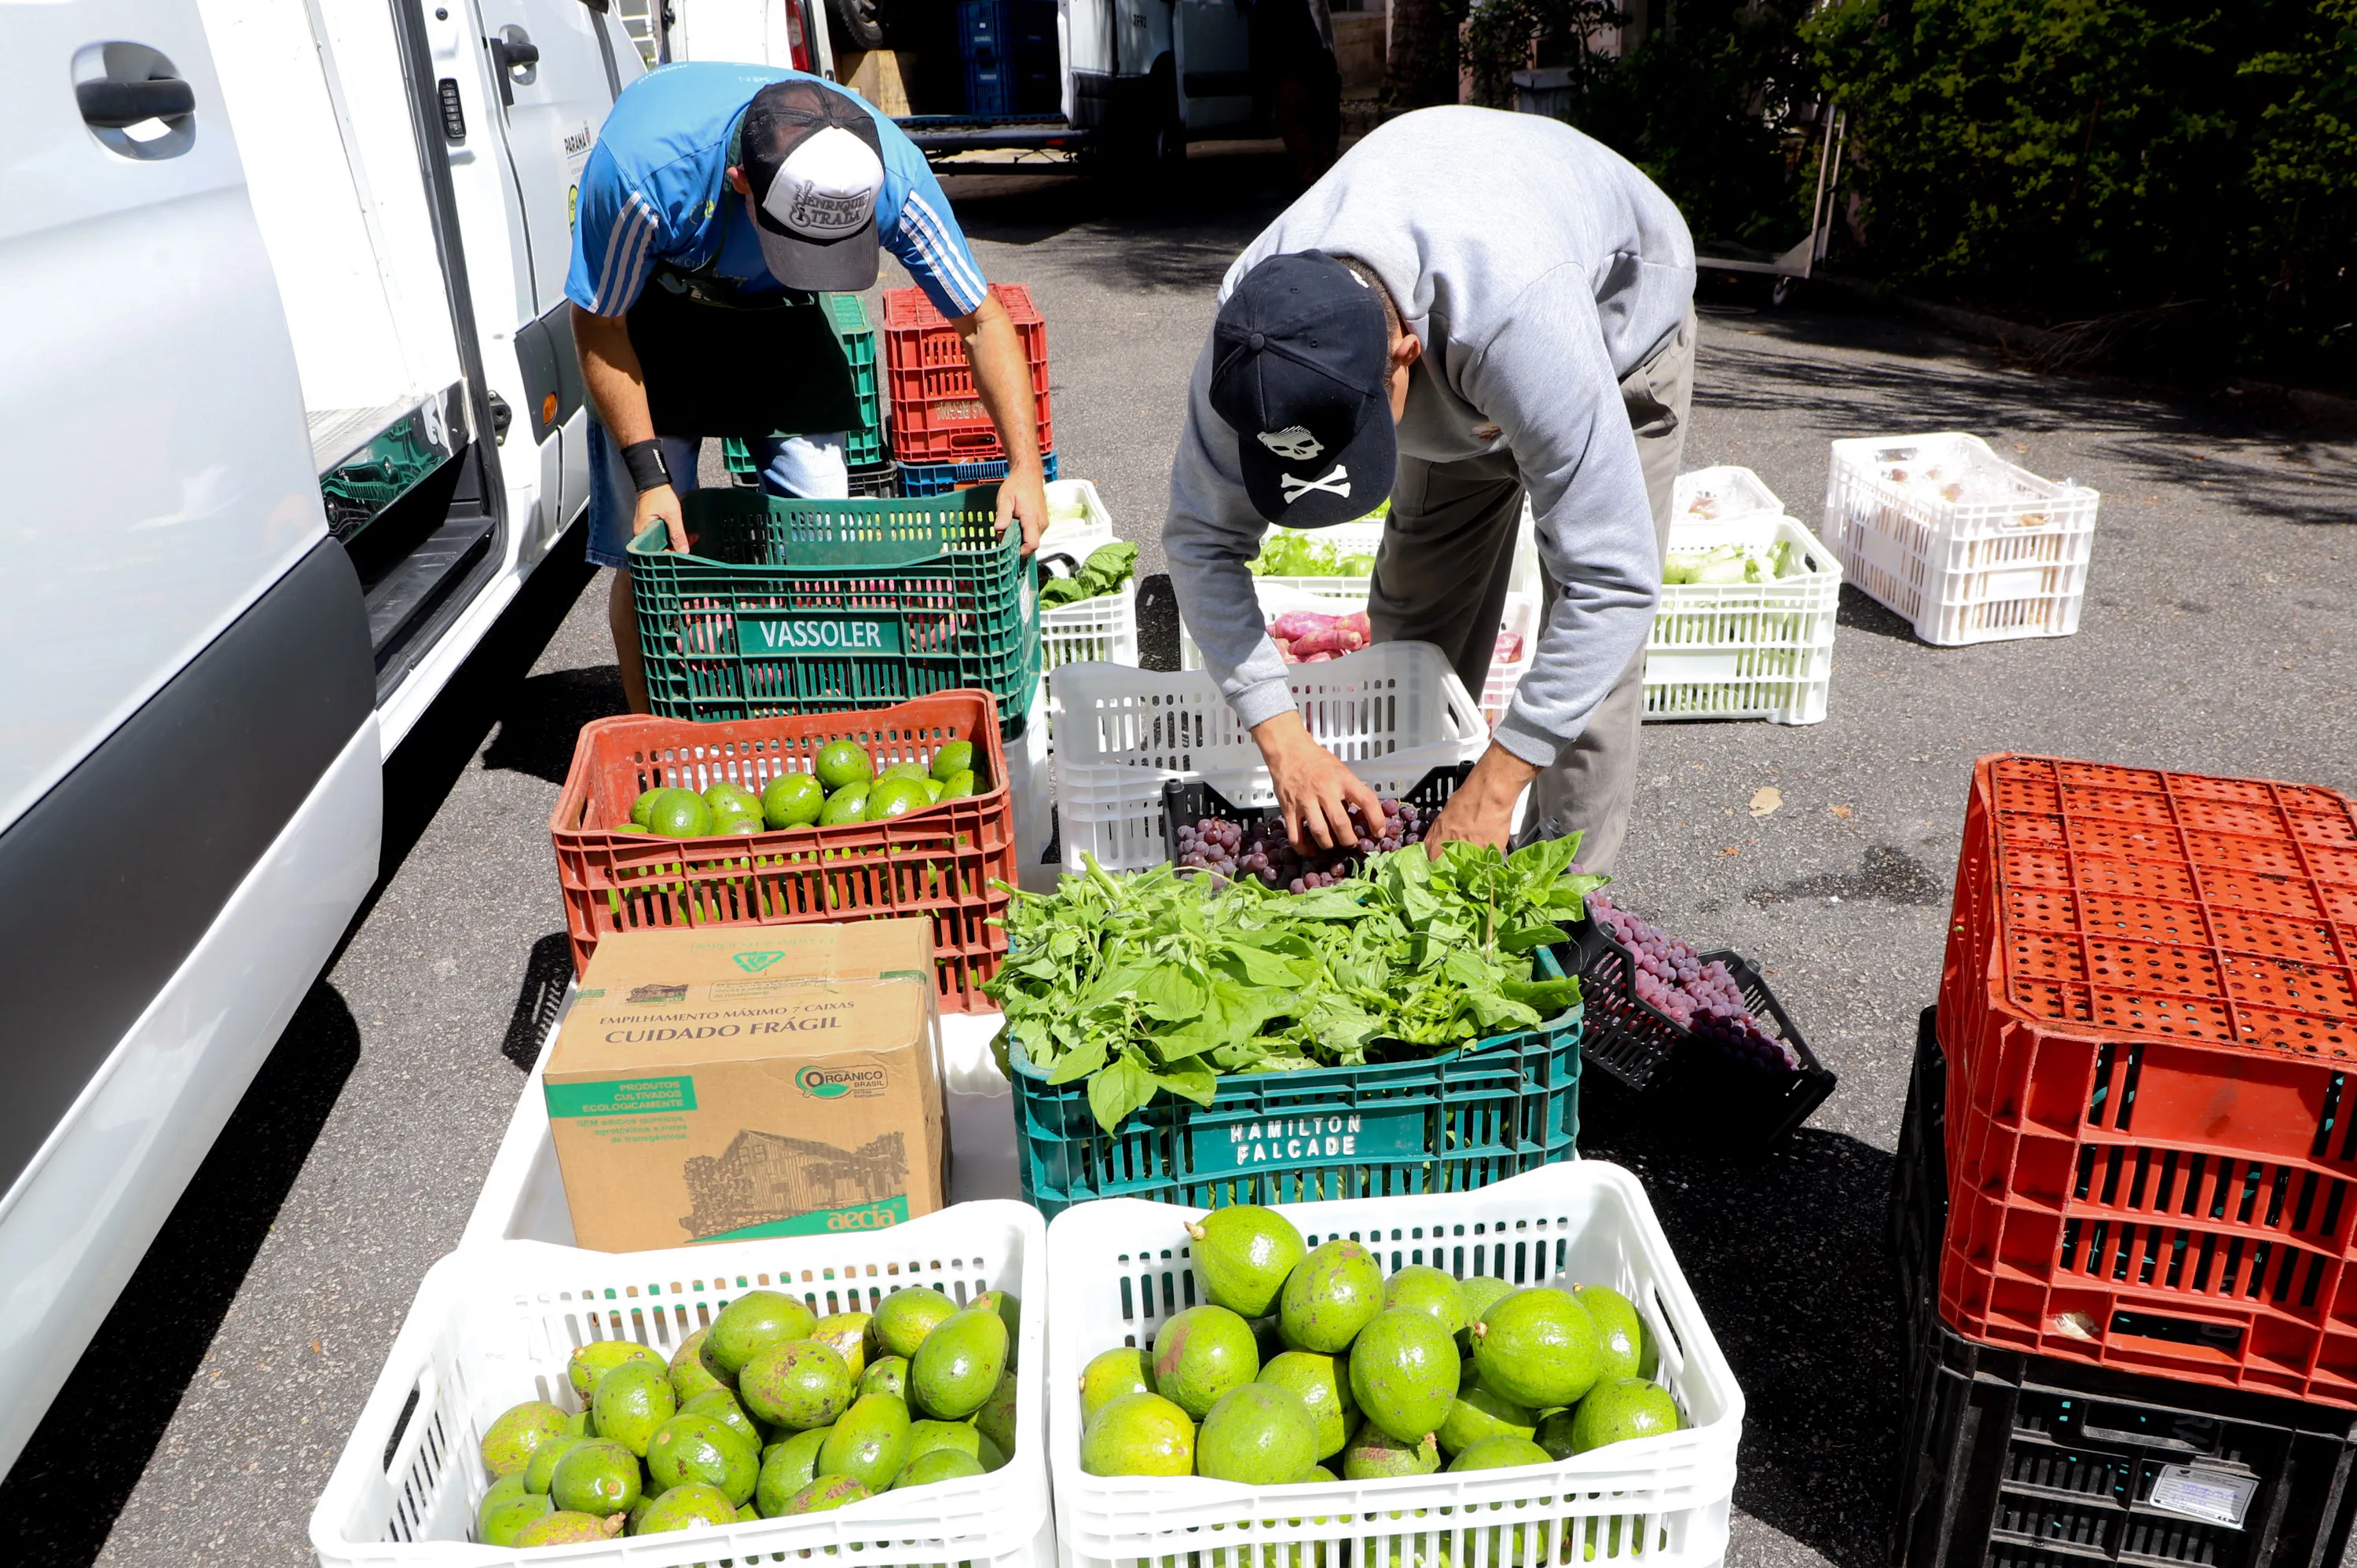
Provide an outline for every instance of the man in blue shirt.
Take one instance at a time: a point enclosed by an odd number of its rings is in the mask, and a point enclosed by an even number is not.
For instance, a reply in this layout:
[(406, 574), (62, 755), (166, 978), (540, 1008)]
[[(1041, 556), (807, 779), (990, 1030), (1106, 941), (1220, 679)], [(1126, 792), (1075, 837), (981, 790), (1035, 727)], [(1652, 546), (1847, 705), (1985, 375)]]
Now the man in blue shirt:
[(614, 104), (582, 174), (567, 289), (576, 343), (592, 410), (589, 560), (617, 569), (608, 611), (627, 698), (634, 712), (648, 708), (626, 553), (630, 539), (661, 521), (675, 551), (686, 550), (679, 492), (694, 487), (696, 445), (705, 436), (738, 436), (756, 446), (770, 491), (822, 499), (847, 495), (842, 434), (857, 417), (849, 369), (815, 294), (870, 288), (888, 247), (961, 336), (980, 397), (1008, 456), (1009, 473), (999, 492), (1000, 525), (1020, 524), (1028, 554), (1047, 525), (1047, 511), (1028, 369), (1012, 322), (986, 285), (924, 156), (893, 123), (847, 91), (805, 72), (715, 61), (667, 66), (631, 84)]

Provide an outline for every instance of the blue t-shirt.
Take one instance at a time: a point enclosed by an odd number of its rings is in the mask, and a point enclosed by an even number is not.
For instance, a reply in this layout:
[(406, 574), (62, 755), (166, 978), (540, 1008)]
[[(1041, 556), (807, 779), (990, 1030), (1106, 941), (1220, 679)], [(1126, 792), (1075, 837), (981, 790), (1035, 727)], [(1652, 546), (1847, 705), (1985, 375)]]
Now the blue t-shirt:
[[(613, 105), (586, 165), (578, 191), (567, 297), (592, 314), (619, 317), (632, 306), (659, 260), (693, 271), (718, 253), (716, 274), (751, 293), (781, 287), (767, 270), (746, 201), (726, 181), (731, 134), (756, 92), (774, 81), (820, 79), (791, 70), (724, 62), (681, 62), (662, 67), (627, 87)], [(986, 297), (986, 283), (923, 156), (894, 123), (847, 90), (836, 87), (874, 117), (886, 177), (875, 210), (880, 242), (902, 263), (936, 308), (952, 317), (972, 314)]]

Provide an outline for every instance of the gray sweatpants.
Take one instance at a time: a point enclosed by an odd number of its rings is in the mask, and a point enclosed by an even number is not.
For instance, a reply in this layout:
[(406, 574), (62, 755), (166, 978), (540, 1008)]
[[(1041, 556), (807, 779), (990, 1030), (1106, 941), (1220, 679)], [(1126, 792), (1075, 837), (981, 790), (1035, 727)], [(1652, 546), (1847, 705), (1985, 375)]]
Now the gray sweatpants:
[[(1509, 583), (1524, 490), (1511, 453), (1447, 463), (1400, 458), (1389, 521), (1376, 563), (1369, 610), (1373, 640), (1423, 640), (1439, 646), (1477, 699), (1487, 677)], [(1621, 845), (1635, 787), (1644, 657), (1641, 648), (1577, 738), (1534, 783), (1525, 818), (1524, 840), (1583, 832), (1579, 865), (1587, 872), (1610, 873)], [(1692, 311), (1673, 339), (1620, 383), (1637, 442), (1662, 552), (1666, 554), (1674, 478), (1679, 471), (1693, 382), (1696, 319)], [(1548, 575), (1544, 610), (1550, 610), (1560, 588)]]

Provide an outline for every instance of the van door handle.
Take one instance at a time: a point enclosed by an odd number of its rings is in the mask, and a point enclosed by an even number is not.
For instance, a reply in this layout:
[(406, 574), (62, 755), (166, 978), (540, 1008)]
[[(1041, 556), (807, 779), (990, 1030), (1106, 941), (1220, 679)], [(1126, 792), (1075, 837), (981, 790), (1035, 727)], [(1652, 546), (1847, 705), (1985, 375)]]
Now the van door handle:
[(135, 81), (100, 79), (76, 83), (76, 97), (81, 115), (92, 128), (120, 130), (151, 120), (167, 120), (190, 115), (196, 107), (193, 88), (188, 81), (172, 76)]
[(485, 46), (493, 64), (502, 105), (512, 108), (514, 85), (529, 85), (534, 81), (541, 52), (523, 27), (512, 24), (502, 27), (498, 36), (484, 38)]
[(529, 69), (537, 65), (542, 53), (522, 27), (509, 25), (501, 28), (499, 37), (485, 39), (496, 64), (502, 72)]

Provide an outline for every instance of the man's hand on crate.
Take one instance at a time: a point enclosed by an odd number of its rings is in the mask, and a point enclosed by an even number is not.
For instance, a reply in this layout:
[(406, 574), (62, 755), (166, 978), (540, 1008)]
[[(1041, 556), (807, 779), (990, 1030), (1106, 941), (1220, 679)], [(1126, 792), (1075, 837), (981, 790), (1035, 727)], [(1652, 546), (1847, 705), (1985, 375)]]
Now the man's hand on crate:
[(986, 296), (977, 311), (952, 322), (960, 336), (979, 397), (992, 421), (1008, 461), (1008, 474), (999, 488), (998, 521), (1002, 530), (1018, 521), (1023, 530), (1022, 554), (1031, 556), (1048, 524), (1037, 403), (1027, 353), (1005, 306), (995, 294)]
[(1011, 472), (998, 486), (997, 521), (1002, 533), (1011, 526), (1019, 526), (1022, 535), (1022, 555), (1032, 556), (1048, 525), (1049, 519), (1043, 467), (1036, 459), (1025, 472)]
[(1360, 831), (1349, 810), (1356, 804), (1363, 822), (1381, 822), (1385, 815), (1380, 798), (1373, 789), (1309, 736), (1297, 711), (1290, 708), (1255, 726), (1252, 733), (1270, 769), (1288, 833), (1296, 846), (1326, 849), (1359, 841)]
[(661, 486), (639, 494), (630, 537), (635, 537), (659, 519), (666, 525), (671, 552), (684, 553), (690, 549), (690, 540), (683, 528), (683, 509), (678, 492), (672, 486)]
[(1458, 839), (1505, 849), (1511, 833), (1513, 805), (1541, 769), (1493, 742), (1454, 795), (1450, 797), (1424, 840), (1427, 852), (1437, 859), (1447, 842)]

